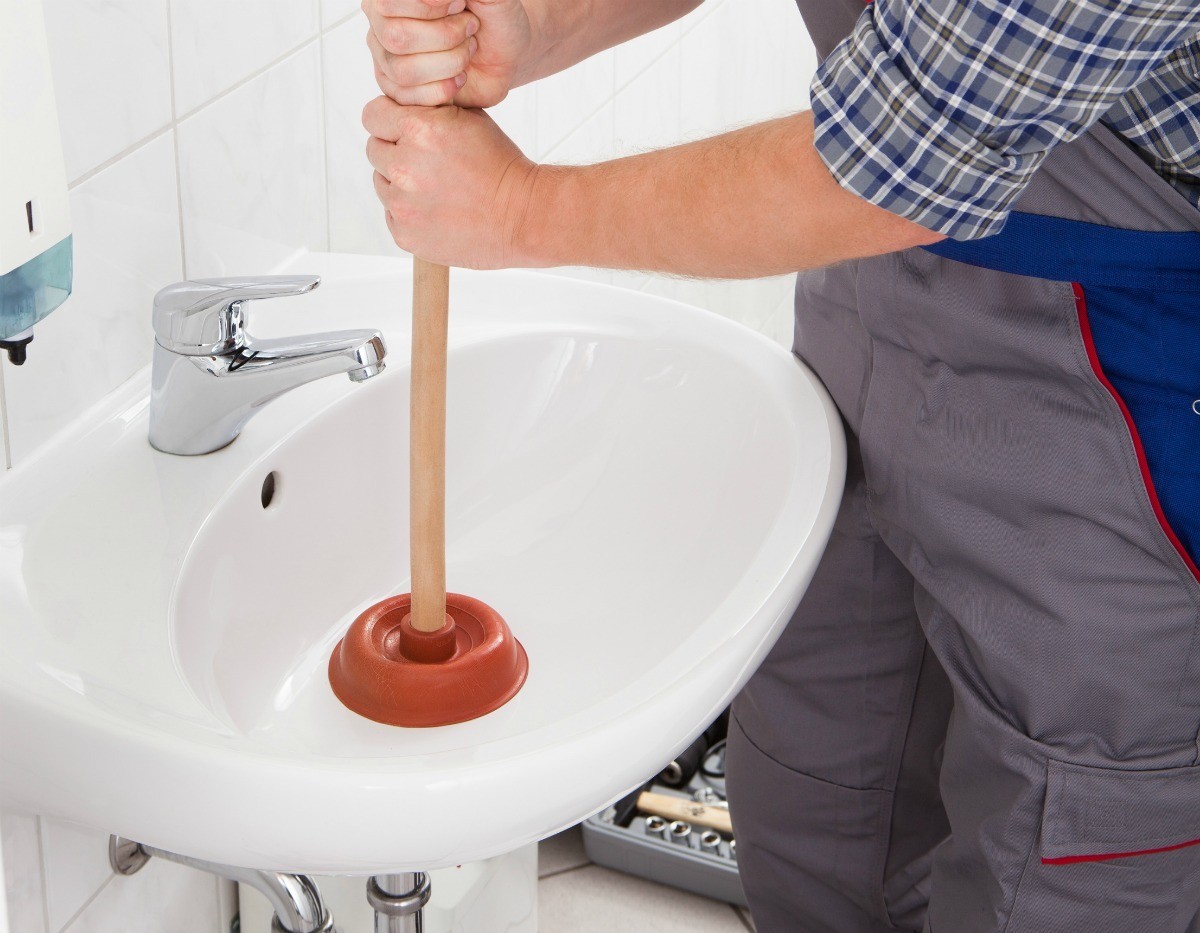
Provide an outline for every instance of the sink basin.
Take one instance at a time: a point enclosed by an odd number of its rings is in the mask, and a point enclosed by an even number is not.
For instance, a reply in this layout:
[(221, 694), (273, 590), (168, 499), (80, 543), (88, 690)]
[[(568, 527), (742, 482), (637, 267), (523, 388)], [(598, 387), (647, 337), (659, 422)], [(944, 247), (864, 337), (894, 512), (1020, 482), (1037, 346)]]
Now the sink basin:
[(449, 587), (496, 607), (529, 652), (529, 679), (515, 700), (477, 721), (430, 729), (398, 729), (362, 719), (338, 704), (325, 675), (331, 649), (358, 613), (376, 600), (408, 590), (408, 381), (410, 268), (403, 260), (307, 254), (288, 271), (321, 273), (326, 282), (311, 296), (256, 305), (252, 327), (264, 337), (372, 325), (384, 331), (391, 351), (385, 373), (361, 385), (328, 378), (273, 401), (226, 450), (191, 459), (158, 453), (147, 442), (148, 371), (115, 392), (82, 424), (0, 481), (0, 804), (67, 819), (198, 858), (250, 867), (329, 874), (436, 868), (509, 852), (593, 813), (654, 773), (720, 712), (767, 651), (799, 601), (827, 539), (844, 479), (844, 448), (837, 414), (816, 379), (787, 352), (749, 330), (697, 309), (634, 292), (533, 273), (453, 273), (448, 393), (447, 560)]

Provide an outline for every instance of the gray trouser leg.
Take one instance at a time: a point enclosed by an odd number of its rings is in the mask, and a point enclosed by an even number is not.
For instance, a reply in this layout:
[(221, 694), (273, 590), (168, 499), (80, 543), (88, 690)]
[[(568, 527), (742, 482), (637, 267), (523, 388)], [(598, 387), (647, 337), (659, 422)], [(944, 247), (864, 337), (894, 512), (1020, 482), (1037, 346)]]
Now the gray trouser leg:
[[(918, 929), (926, 892), (931, 933), (1197, 933), (1200, 908), (1200, 580), (1181, 560), (1156, 514), (1124, 413), (1093, 369), (1082, 332), (1081, 308), (1070, 282), (1021, 277), (970, 267), (916, 249), (801, 276), (796, 344), (833, 395), (855, 440), (846, 500), (823, 564), (785, 636), (735, 703), (729, 767), (731, 803), (751, 906), (764, 933)], [(939, 785), (944, 816), (935, 804), (936, 743), (944, 734)], [(946, 725), (945, 685), (934, 673), (938, 664), (953, 687), (953, 711)]]
[(801, 606), (779, 642), (734, 704), (727, 763), (727, 777), (743, 879), (760, 933), (853, 933), (921, 929), (928, 895), (931, 849), (948, 833), (936, 786), (937, 760), (950, 704), (949, 684), (925, 642), (913, 607), (913, 580), (879, 539), (865, 513), (865, 495), (852, 451), (849, 485), (828, 549)]

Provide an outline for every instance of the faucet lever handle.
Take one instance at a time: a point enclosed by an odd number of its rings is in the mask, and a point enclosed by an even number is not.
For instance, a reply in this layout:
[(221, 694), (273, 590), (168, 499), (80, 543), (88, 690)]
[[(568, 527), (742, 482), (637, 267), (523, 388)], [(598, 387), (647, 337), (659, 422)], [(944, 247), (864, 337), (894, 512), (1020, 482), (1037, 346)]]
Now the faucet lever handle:
[(157, 342), (166, 349), (182, 355), (199, 356), (229, 355), (244, 346), (247, 320), (246, 301), (301, 295), (319, 286), (320, 276), (296, 275), (223, 278), (188, 280), (165, 287), (156, 294), (153, 303), (153, 325)]

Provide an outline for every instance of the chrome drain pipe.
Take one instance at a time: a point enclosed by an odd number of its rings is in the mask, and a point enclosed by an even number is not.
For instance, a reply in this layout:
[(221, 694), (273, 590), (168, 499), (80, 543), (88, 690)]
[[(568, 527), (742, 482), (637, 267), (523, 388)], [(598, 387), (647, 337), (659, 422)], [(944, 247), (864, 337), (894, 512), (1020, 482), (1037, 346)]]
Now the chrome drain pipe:
[(331, 916), (323, 903), (316, 883), (310, 876), (242, 868), (205, 861), (169, 852), (112, 835), (109, 842), (109, 861), (114, 871), (122, 875), (132, 875), (142, 868), (152, 856), (213, 874), (255, 888), (265, 896), (274, 911), (272, 933), (337, 933)]
[(428, 875), (420, 871), (372, 876), (367, 882), (367, 900), (375, 912), (374, 933), (424, 933), (423, 909), (430, 899), (431, 887)]

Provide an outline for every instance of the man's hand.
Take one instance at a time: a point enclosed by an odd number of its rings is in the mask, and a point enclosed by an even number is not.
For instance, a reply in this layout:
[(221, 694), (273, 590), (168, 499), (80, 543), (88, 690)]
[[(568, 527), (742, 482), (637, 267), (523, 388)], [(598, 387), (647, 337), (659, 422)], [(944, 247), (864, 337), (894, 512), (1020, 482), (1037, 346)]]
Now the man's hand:
[(388, 97), (379, 97), (366, 106), (362, 122), (372, 138), (367, 143), (367, 156), (374, 169), (375, 190), (385, 208), (388, 227), (397, 245), (430, 262), (477, 269), (500, 268), (528, 264), (517, 245), (517, 237), (538, 169), (482, 110), (446, 106), (435, 108), (398, 105)]
[(362, 8), (371, 23), (367, 39), (375, 64), (376, 79), (383, 93), (402, 105), (437, 105), (453, 102), (464, 107), (487, 107), (501, 102), (518, 80), (518, 73), (532, 58), (534, 41), (531, 22), (522, 0), (363, 0)]

